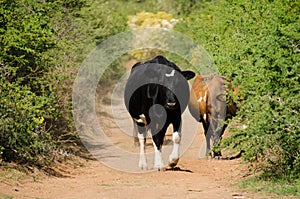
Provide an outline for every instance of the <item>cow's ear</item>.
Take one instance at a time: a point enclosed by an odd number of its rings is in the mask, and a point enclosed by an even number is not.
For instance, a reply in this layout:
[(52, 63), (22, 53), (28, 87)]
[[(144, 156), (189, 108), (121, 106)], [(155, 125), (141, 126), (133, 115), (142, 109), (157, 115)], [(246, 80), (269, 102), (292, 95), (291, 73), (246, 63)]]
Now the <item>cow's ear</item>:
[(195, 78), (195, 73), (192, 71), (183, 71), (181, 72), (184, 77), (188, 80), (193, 78), (194, 76)]

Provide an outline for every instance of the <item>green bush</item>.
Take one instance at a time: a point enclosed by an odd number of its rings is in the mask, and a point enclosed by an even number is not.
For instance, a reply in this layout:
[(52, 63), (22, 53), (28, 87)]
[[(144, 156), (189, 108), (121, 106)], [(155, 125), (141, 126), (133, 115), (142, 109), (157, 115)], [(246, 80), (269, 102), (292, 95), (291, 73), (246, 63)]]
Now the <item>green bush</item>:
[(150, 13), (152, 12), (140, 12), (133, 16), (128, 16), (128, 20), (127, 23), (130, 28), (138, 38), (144, 38), (136, 41), (135, 40), (134, 47), (139, 50), (134, 50), (130, 53), (136, 60), (140, 61), (144, 61), (152, 58), (158, 55), (163, 53), (163, 51), (158, 49), (139, 49), (142, 45), (148, 44), (149, 46), (157, 41), (160, 41), (159, 47), (163, 48), (167, 45), (165, 41), (166, 39), (162, 32), (160, 35), (157, 30), (150, 31), (150, 30), (145, 32), (140, 30), (147, 28), (156, 28), (167, 29), (172, 30), (174, 25), (178, 20), (173, 18), (172, 14), (164, 12)]
[(43, 96), (38, 96), (32, 92), (28, 87), (17, 85), (19, 84), (5, 82), (1, 78), (0, 117), (0, 140), (1, 146), (0, 153), (4, 161), (13, 161), (19, 163), (33, 165), (42, 165), (49, 164), (51, 160), (45, 157), (51, 157), (51, 155), (53, 144), (51, 140), (50, 134), (46, 125), (46, 121), (53, 120), (53, 108), (49, 105), (53, 103), (50, 98)]
[[(72, 0), (62, 1), (58, 0), (44, 1), (31, 0), (27, 1), (23, 0), (16, 1), (4, 0), (0, 2), (0, 161), (12, 161), (33, 166), (44, 166), (54, 162), (60, 152), (77, 152), (82, 149), (77, 146), (81, 144), (74, 127), (72, 115), (72, 104), (71, 100), (73, 83), (81, 63), (91, 50), (108, 37), (123, 31), (127, 29), (127, 15), (135, 14), (135, 10), (140, 10), (143, 5), (135, 1), (102, 1), (82, 0), (76, 1)], [(117, 60), (105, 73), (103, 82), (119, 75), (122, 70), (121, 60)]]
[(0, 53), (2, 69), (5, 74), (6, 78), (13, 82), (17, 81), (22, 84), (25, 84), (35, 78), (40, 76), (43, 71), (47, 69), (43, 63), (42, 53), (54, 46), (54, 35), (51, 28), (48, 23), (51, 16), (46, 15), (47, 12), (45, 3), (36, 3), (32, 1), (1, 1), (0, 13), (1, 26), (0, 30), (1, 40), (1, 49)]
[(299, 65), (300, 61), (299, 49), (300, 33), (300, 21), (299, 17), (300, 5), (298, 1), (237, 1), (228, 0), (208, 3), (203, 3), (188, 16), (184, 16), (184, 21), (176, 26), (176, 29), (190, 35), (214, 56), (215, 62), (221, 74), (233, 79), (233, 85), (242, 89), (243, 101), (239, 103), (240, 110), (237, 117), (248, 128), (244, 129), (231, 129), (235, 132), (233, 136), (222, 141), (223, 145), (245, 151), (243, 158), (252, 163), (255, 168), (263, 172), (264, 176), (289, 177), (299, 178), (300, 146), (300, 115), (299, 111), (300, 101)]
[[(54, 82), (50, 79), (51, 75), (49, 74), (56, 66), (52, 64), (55, 59), (48, 56), (48, 53), (57, 46), (57, 36), (51, 22), (52, 18), (60, 16), (64, 8), (62, 3), (58, 1), (36, 1), (32, 0), (8, 1), (5, 0), (0, 2), (0, 95), (0, 149), (1, 159), (8, 162), (13, 161), (19, 163), (40, 166), (49, 165), (54, 157), (55, 144), (52, 138), (52, 133), (58, 129), (56, 124), (63, 120), (57, 97), (53, 88)], [(72, 5), (67, 3), (73, 1), (65, 1), (63, 5), (67, 5), (69, 10)]]

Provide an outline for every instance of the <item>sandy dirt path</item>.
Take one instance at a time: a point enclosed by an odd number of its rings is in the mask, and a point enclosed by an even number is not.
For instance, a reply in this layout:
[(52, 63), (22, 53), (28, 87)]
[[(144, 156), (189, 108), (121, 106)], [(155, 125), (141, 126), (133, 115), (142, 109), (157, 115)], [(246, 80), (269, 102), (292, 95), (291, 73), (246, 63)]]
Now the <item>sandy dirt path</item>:
[[(0, 182), (0, 198), (26, 198), (41, 198), (54, 199), (58, 198), (73, 199), (89, 198), (93, 199), (118, 198), (132, 199), (139, 198), (166, 198), (207, 199), (220, 198), (224, 199), (241, 198), (272, 198), (255, 193), (243, 191), (232, 185), (244, 178), (247, 173), (247, 169), (241, 163), (241, 159), (229, 160), (216, 160), (205, 158), (199, 159), (198, 156), (200, 146), (204, 139), (203, 131), (200, 127), (193, 141), (187, 150), (180, 159), (177, 170), (156, 171), (145, 173), (131, 173), (115, 170), (102, 164), (100, 161), (79, 159), (77, 164), (65, 164), (60, 167), (66, 177), (52, 177), (40, 175), (33, 177), (28, 177), (23, 180), (17, 182), (12, 180)], [(102, 107), (97, 111), (100, 112), (98, 119), (111, 141), (113, 143), (123, 149), (138, 153), (139, 148), (133, 145), (133, 138), (123, 133), (113, 121), (113, 119), (106, 109), (110, 107), (108, 104), (107, 107)], [(154, 151), (149, 137), (147, 140), (147, 151)], [(171, 136), (171, 131), (168, 131), (165, 142), (170, 144)], [(124, 124), (129, 125), (133, 124), (125, 120)], [(101, 154), (102, 147), (97, 152)], [(133, 165), (137, 166), (137, 160)]]
[(129, 198), (172, 198), (203, 199), (222, 198), (226, 199), (237, 198), (272, 198), (252, 193), (243, 191), (231, 185), (241, 179), (245, 171), (239, 160), (220, 160), (196, 159), (194, 153), (200, 150), (196, 143), (200, 140), (196, 138), (194, 143), (182, 157), (178, 165), (181, 170), (169, 170), (162, 172), (157, 171), (139, 174), (129, 173), (118, 171), (105, 166), (99, 162), (90, 160), (86, 161), (81, 159), (79, 167), (69, 166), (64, 167), (67, 177), (42, 177), (38, 179), (29, 178), (22, 181), (17, 184), (13, 183), (0, 183), (0, 193), (17, 198), (64, 198), (68, 199), (75, 198)]

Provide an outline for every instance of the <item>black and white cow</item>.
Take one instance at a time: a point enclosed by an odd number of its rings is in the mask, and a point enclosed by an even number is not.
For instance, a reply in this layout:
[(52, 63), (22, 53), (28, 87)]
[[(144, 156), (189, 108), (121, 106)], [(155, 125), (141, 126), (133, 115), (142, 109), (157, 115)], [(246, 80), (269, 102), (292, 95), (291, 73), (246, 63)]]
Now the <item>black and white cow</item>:
[(142, 169), (147, 169), (147, 164), (145, 152), (145, 145), (147, 129), (150, 129), (155, 151), (154, 164), (154, 168), (160, 169), (164, 168), (161, 153), (164, 138), (167, 128), (171, 123), (173, 127), (173, 133), (172, 137), (173, 143), (173, 150), (169, 157), (169, 166), (175, 167), (179, 159), (179, 145), (181, 138), (181, 115), (187, 106), (189, 99), (189, 86), (187, 81), (195, 76), (195, 73), (191, 71), (181, 71), (179, 67), (162, 56), (158, 56), (153, 59), (142, 63), (141, 62), (137, 63), (133, 66), (125, 88), (125, 93), (124, 97), (126, 107), (130, 114), (134, 122), (135, 127), (140, 146), (140, 154), (139, 167)]

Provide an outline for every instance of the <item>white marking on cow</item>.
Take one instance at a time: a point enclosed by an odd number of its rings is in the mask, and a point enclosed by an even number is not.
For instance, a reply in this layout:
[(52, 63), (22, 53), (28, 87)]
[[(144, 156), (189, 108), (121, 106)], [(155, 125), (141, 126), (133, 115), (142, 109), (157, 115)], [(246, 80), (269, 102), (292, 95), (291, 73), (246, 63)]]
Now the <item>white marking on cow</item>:
[(139, 115), (140, 118), (139, 119), (133, 118), (137, 123), (142, 123), (146, 125), (147, 125), (147, 123), (146, 118), (144, 114)]
[(176, 103), (167, 103), (167, 105), (171, 107), (176, 105)]
[(135, 119), (134, 117), (134, 120), (138, 123), (143, 123), (142, 119)]
[(172, 136), (173, 145), (173, 149), (172, 152), (169, 157), (169, 164), (172, 168), (173, 167), (178, 163), (179, 157), (179, 145), (181, 140), (181, 136), (179, 132), (174, 132)]
[(205, 113), (203, 116), (204, 121), (205, 119), (206, 121), (207, 116)]
[(139, 164), (139, 168), (143, 170), (144, 168), (146, 171), (147, 167), (147, 164), (145, 152), (145, 141), (146, 133), (141, 134), (139, 133), (138, 132), (138, 136), (140, 147), (140, 155)]
[(204, 101), (205, 103), (207, 100), (207, 91), (205, 91), (204, 97), (200, 96), (200, 98), (196, 101), (200, 102)]
[(160, 170), (164, 168), (164, 166), (162, 158), (162, 154), (161, 150), (162, 149), (158, 150), (155, 143), (154, 142), (153, 140), (153, 145), (155, 150), (154, 163), (154, 168)]
[(175, 71), (174, 68), (170, 74), (165, 74), (167, 78), (168, 77), (173, 77), (175, 75)]

